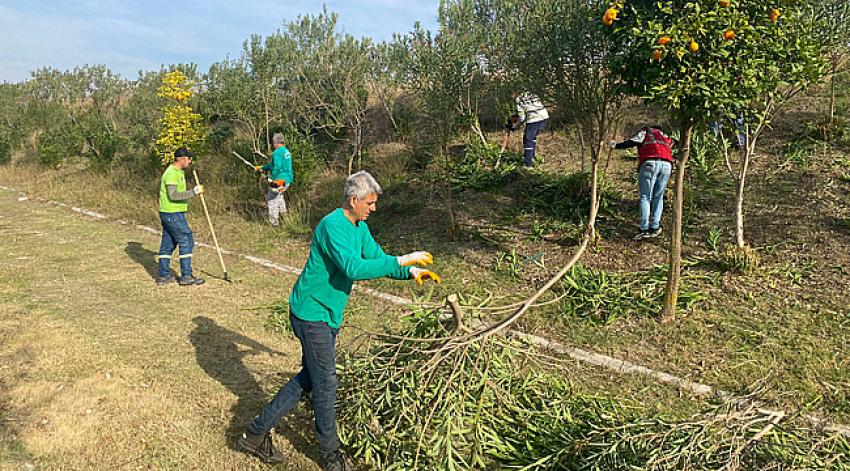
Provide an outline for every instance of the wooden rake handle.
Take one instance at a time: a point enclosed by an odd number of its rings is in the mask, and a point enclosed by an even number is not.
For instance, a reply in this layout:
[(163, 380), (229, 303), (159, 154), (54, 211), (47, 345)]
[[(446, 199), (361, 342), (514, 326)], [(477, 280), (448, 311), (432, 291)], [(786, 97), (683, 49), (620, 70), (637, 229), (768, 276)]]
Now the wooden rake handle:
[[(229, 281), (229, 277), (226, 269), (221, 250), (215, 233), (204, 197), (203, 192), (198, 196), (200, 196), (203, 208), (215, 246), (222, 269), (225, 280)], [(193, 169), (193, 173), (195, 181), (197, 185), (201, 185), (198, 175), (196, 170)]]

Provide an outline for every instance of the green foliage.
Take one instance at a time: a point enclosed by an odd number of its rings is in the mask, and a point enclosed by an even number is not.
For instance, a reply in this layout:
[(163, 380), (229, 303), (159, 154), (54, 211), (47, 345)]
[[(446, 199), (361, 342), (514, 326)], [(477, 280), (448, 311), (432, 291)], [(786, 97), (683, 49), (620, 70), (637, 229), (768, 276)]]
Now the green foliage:
[[(757, 0), (737, 0), (726, 6), (716, 0), (654, 2), (650, 0), (619, 0), (614, 5), (623, 7), (611, 30), (611, 35), (620, 46), (620, 54), (612, 67), (625, 80), (628, 90), (670, 110), (678, 122), (704, 122), (718, 112), (734, 115), (734, 110), (747, 110), (750, 123), (765, 110), (756, 105), (779, 93), (779, 86), (784, 83), (804, 83), (817, 78), (823, 73), (822, 46), (811, 32), (815, 28), (807, 15), (811, 1), (803, 0), (783, 3), (777, 17), (772, 17), (773, 5)], [(726, 37), (727, 32), (734, 33), (733, 39)]]
[(721, 141), (719, 137), (715, 137), (711, 131), (705, 131), (701, 132), (695, 132), (692, 137), (690, 158), (689, 162), (692, 170), (692, 176), (703, 181), (708, 181), (718, 173), (722, 168), (724, 164), (724, 147), (725, 143)]
[(519, 278), (520, 276), (523, 264), (522, 258), (514, 248), (510, 252), (502, 251), (496, 254), (494, 269), (497, 272), (505, 273), (514, 278)]
[(481, 191), (487, 191), (497, 189), (503, 185), (506, 181), (514, 176), (518, 167), (522, 165), (522, 157), (510, 151), (501, 152), (499, 146), (491, 142), (484, 143), (479, 139), (473, 138), (466, 146), (460, 157), (450, 161), (448, 168), (448, 178), (454, 190), (474, 189)]
[(207, 142), (212, 150), (225, 154), (228, 154), (228, 145), (235, 135), (235, 129), (231, 122), (224, 122), (219, 124), (211, 126), (210, 131), (207, 137)]
[(69, 121), (62, 123), (58, 123), (46, 129), (37, 139), (37, 145), (38, 159), (41, 164), (45, 166), (55, 167), (58, 166), (70, 157), (79, 155), (83, 140), (78, 128)]
[(711, 228), (706, 235), (706, 244), (712, 253), (717, 253), (719, 248), (719, 241), (722, 235), (721, 229)]
[(775, 429), (771, 423), (783, 419), (748, 405), (725, 404), (680, 421), (651, 415), (629, 404), (577, 394), (566, 381), (547, 371), (532, 347), (498, 334), (463, 344), (453, 344), (440, 340), (450, 333), (452, 321), (441, 316), (441, 309), (417, 310), (400, 331), (374, 338), (358, 353), (348, 353), (342, 359), (338, 408), (341, 439), (356, 457), (379, 470), (444, 470), (517, 468), (527, 470), (589, 469), (594, 470), (714, 470), (735, 462), (743, 469), (791, 469), (850, 470), (850, 445), (843, 436), (822, 436), (791, 418)]
[(442, 2), (439, 14), (441, 29), (436, 33), (423, 29), (417, 24), (413, 32), (406, 36), (397, 38), (396, 47), (406, 51), (400, 68), (407, 79), (405, 85), (415, 93), (420, 114), (416, 144), (419, 148), (417, 153), (448, 158), (448, 147), (451, 140), (464, 130), (473, 128), (480, 129), (477, 113), (482, 97), (486, 95), (485, 65), (482, 61), (482, 47), (487, 44), (484, 24), (479, 21), (472, 1)]
[(270, 310), (265, 322), (265, 326), (267, 329), (276, 333), (281, 333), (291, 337), (293, 336), (293, 331), (289, 315), (289, 306), (288, 301), (284, 300), (265, 307), (265, 308)]
[[(546, 216), (553, 219), (557, 222), (565, 222), (582, 223), (589, 212), (591, 200), (591, 174), (586, 172), (581, 172), (565, 175), (555, 175), (533, 174), (524, 180), (524, 199), (522, 203), (522, 210), (526, 212), (532, 212)], [(607, 211), (610, 200), (616, 196), (611, 189), (610, 182), (603, 181), (598, 190), (601, 194), (600, 213)]]
[(89, 166), (94, 170), (100, 172), (106, 172), (109, 168), (119, 147), (119, 138), (110, 120), (106, 119), (103, 115), (96, 110), (91, 110), (82, 116), (77, 122), (77, 126), (85, 143), (87, 144), (89, 152)]
[(11, 161), (12, 147), (10, 140), (4, 135), (0, 133), (0, 165), (4, 165), (9, 163)]
[(286, 134), (284, 142), (286, 146), (293, 155), (293, 168), (295, 181), (292, 190), (295, 192), (303, 191), (309, 188), (311, 184), (316, 178), (319, 172), (324, 166), (324, 160), (318, 147), (314, 139), (309, 136), (293, 132)]
[(746, 246), (742, 248), (732, 244), (728, 244), (722, 253), (719, 254), (719, 260), (722, 266), (727, 270), (734, 273), (743, 274), (751, 274), (757, 272), (760, 266), (760, 258), (757, 250)]
[(827, 143), (835, 143), (839, 141), (843, 141), (850, 140), (850, 122), (845, 118), (837, 116), (832, 119), (826, 118), (817, 122), (806, 122), (803, 132), (803, 137)]
[(791, 142), (785, 145), (783, 151), (785, 161), (802, 166), (808, 165), (816, 153), (816, 149), (813, 140), (809, 139), (800, 139)]
[[(600, 270), (586, 268), (578, 264), (560, 281), (566, 295), (561, 304), (562, 321), (568, 323), (580, 318), (587, 319), (593, 322), (608, 324), (620, 319), (631, 317), (651, 317), (657, 315), (660, 310), (663, 299), (666, 280), (666, 266), (655, 266), (646, 272), (630, 273), (613, 273)], [(689, 277), (685, 276), (685, 286), (680, 288), (678, 303), (680, 308), (687, 309), (704, 298), (704, 294), (696, 288), (688, 286)]]

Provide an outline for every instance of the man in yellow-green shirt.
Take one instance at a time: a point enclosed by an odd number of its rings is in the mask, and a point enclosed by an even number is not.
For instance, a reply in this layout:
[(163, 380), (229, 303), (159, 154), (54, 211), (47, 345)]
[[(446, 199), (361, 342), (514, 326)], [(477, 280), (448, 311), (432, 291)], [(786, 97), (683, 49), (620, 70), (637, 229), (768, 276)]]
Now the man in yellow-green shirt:
[(194, 156), (184, 147), (180, 147), (175, 152), (174, 162), (170, 164), (161, 177), (159, 197), (160, 206), (159, 211), (163, 230), (161, 243), (158, 256), (158, 275), (155, 282), (160, 286), (171, 282), (175, 279), (170, 270), (170, 261), (175, 248), (179, 246), (179, 255), (181, 275), (177, 282), (181, 285), (199, 285), (205, 283), (202, 278), (194, 277), (192, 273), (191, 259), (194, 245), (193, 235), (185, 216), (188, 206), (188, 200), (204, 191), (203, 186), (197, 185), (191, 190), (187, 190), (185, 170), (191, 163)]

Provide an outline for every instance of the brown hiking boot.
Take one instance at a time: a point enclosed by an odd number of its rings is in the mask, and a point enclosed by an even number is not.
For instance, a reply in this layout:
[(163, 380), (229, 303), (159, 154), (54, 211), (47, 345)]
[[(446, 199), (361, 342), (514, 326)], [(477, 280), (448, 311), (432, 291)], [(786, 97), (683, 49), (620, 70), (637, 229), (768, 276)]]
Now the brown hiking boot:
[(282, 454), (275, 446), (272, 441), (271, 430), (264, 435), (254, 435), (247, 431), (242, 434), (238, 441), (238, 448), (242, 451), (256, 456), (264, 462), (271, 464), (283, 463), (284, 459)]

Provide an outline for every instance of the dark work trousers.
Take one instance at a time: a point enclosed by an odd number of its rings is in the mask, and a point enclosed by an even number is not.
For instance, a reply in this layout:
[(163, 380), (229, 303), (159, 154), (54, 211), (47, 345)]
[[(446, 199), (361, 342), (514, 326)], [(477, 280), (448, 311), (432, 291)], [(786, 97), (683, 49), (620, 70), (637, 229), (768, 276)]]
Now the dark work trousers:
[(302, 351), (302, 370), (281, 388), (248, 427), (249, 432), (255, 435), (263, 435), (278, 424), (282, 417), (296, 406), (304, 393), (311, 392), (312, 402), (315, 415), (315, 429), (321, 455), (324, 458), (339, 450), (340, 444), (336, 428), (335, 405), (338, 381), (335, 367), (336, 363), (335, 349), (338, 330), (323, 322), (313, 322), (301, 320), (290, 311), (290, 319), (293, 331), (301, 343)]
[(546, 124), (548, 120), (544, 120), (538, 122), (526, 124), (523, 137), (524, 157), (524, 165), (527, 167), (531, 167), (534, 159), (537, 143), (537, 137), (539, 133)]

